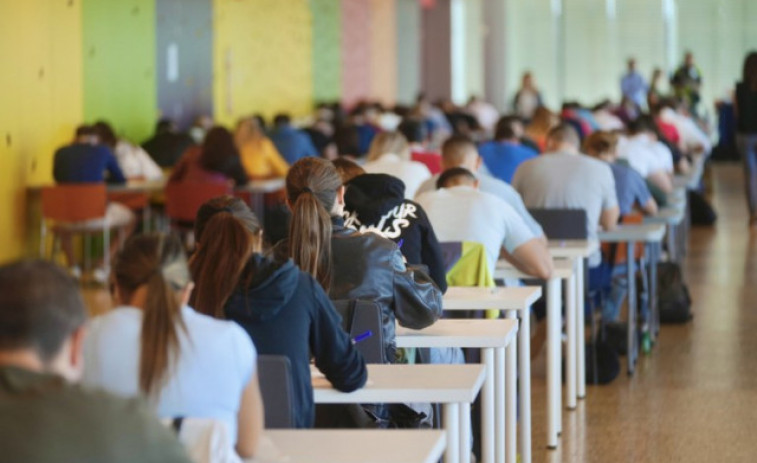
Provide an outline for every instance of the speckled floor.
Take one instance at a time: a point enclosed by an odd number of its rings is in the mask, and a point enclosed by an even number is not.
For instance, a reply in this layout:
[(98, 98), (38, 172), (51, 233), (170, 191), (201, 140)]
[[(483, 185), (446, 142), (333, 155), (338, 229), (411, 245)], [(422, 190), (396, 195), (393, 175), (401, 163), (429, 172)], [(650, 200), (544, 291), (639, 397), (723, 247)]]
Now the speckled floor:
[[(693, 228), (684, 270), (685, 278), (693, 297), (694, 322), (681, 326), (664, 325), (659, 342), (651, 354), (640, 358), (635, 376), (629, 379), (624, 372), (609, 386), (588, 386), (586, 401), (580, 401), (576, 411), (563, 413), (563, 432), (558, 450), (546, 450), (544, 361), (543, 354), (535, 359), (533, 367), (533, 454), (535, 463), (550, 462), (576, 463), (591, 462), (757, 462), (757, 229), (748, 229), (741, 168), (736, 165), (716, 165), (713, 169), (713, 202), (720, 219), (713, 229)], [(108, 309), (110, 302), (105, 290), (85, 290), (85, 297), (94, 315)]]

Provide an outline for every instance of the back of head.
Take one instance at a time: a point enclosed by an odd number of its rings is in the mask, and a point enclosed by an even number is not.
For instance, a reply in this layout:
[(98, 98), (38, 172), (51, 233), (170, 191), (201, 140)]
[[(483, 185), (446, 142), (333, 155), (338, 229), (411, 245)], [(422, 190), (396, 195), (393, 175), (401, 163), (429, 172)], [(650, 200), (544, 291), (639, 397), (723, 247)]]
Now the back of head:
[(743, 71), (742, 82), (747, 86), (753, 91), (757, 92), (757, 51), (751, 51), (745, 58), (743, 66)]
[(583, 147), (583, 152), (593, 157), (614, 156), (618, 141), (617, 135), (608, 131), (595, 131), (584, 140)]
[(238, 157), (239, 155), (234, 139), (230, 132), (225, 128), (220, 126), (216, 126), (208, 131), (203, 142), (202, 147), (201, 154), (199, 158), (200, 165), (207, 170), (220, 170), (230, 157)]
[(259, 245), (262, 227), (256, 216), (241, 199), (229, 196), (225, 196), (212, 199), (202, 205), (198, 211), (194, 229), (197, 248), (190, 262), (190, 268), (196, 286), (192, 298), (192, 306), (200, 312), (218, 318), (224, 318), (224, 305), (238, 284), (244, 267), (252, 254)]
[(495, 130), (494, 139), (499, 141), (516, 139), (519, 138), (518, 125), (522, 123), (519, 117), (511, 115), (504, 115), (498, 121)]
[(476, 184), (477, 179), (473, 173), (467, 169), (460, 167), (455, 167), (446, 170), (441, 174), (436, 183), (437, 189), (446, 188), (461, 185), (467, 185), (472, 186)]
[(93, 127), (88, 125), (81, 125), (76, 128), (75, 135), (75, 142), (78, 143), (97, 144), (97, 133)]
[(338, 155), (343, 156), (349, 155), (352, 156), (358, 156), (360, 153), (360, 137), (357, 128), (353, 125), (344, 125), (336, 129), (334, 135), (334, 139), (337, 149)]
[(76, 283), (60, 268), (49, 262), (39, 260), (17, 262), (0, 267), (0, 351), (33, 350), (47, 368), (60, 352), (65, 342), (73, 332), (85, 323), (86, 315), (84, 303)]
[(340, 176), (343, 184), (345, 184), (354, 178), (359, 176), (365, 174), (365, 170), (358, 164), (344, 157), (339, 157), (332, 161), (333, 164)]
[(653, 117), (649, 115), (645, 114), (641, 115), (634, 120), (629, 123), (628, 128), (630, 133), (634, 135), (644, 133), (657, 133), (657, 126)]
[(342, 179), (332, 163), (324, 159), (311, 157), (299, 160), (290, 168), (286, 180), (286, 189), (288, 200), (292, 210), (292, 216), (290, 224), (289, 243), (290, 256), (302, 270), (314, 276), (328, 293), (331, 283), (331, 235), (332, 231), (331, 213), (337, 199), (337, 194), (342, 185)]
[(426, 143), (428, 136), (426, 127), (422, 120), (415, 118), (405, 118), (400, 124), (397, 129), (406, 139), (409, 143)]
[(168, 133), (176, 131), (176, 126), (172, 119), (164, 118), (159, 120), (156, 124), (155, 129), (156, 134)]
[(172, 363), (176, 361), (179, 353), (179, 329), (186, 329), (181, 314), (181, 302), (182, 294), (189, 284), (191, 280), (182, 243), (177, 237), (160, 234), (137, 235), (129, 239), (119, 254), (114, 267), (115, 283), (122, 303), (129, 303), (140, 288), (146, 288), (146, 297), (143, 309), (143, 317), (140, 346), (139, 381), (140, 391), (147, 396), (155, 396), (168, 379)]
[(468, 137), (464, 135), (453, 135), (446, 140), (442, 146), (442, 163), (446, 168), (461, 167), (465, 167), (473, 169), (478, 159), (478, 152), (475, 143)]
[(278, 127), (287, 126), (291, 124), (291, 118), (288, 114), (280, 113), (282, 114), (277, 114), (274, 118), (273, 122), (274, 126), (278, 128)]
[(110, 124), (104, 121), (98, 121), (92, 126), (99, 137), (100, 143), (104, 144), (114, 149), (118, 141), (114, 131)]
[(404, 136), (400, 133), (396, 131), (390, 132), (382, 132), (375, 136), (371, 144), (368, 156), (368, 161), (375, 161), (385, 154), (395, 154), (405, 161), (410, 160), (411, 155), (408, 143)]
[(578, 150), (580, 146), (580, 138), (575, 128), (566, 123), (561, 123), (552, 129), (551, 129), (547, 137), (547, 145), (553, 149), (567, 148)]

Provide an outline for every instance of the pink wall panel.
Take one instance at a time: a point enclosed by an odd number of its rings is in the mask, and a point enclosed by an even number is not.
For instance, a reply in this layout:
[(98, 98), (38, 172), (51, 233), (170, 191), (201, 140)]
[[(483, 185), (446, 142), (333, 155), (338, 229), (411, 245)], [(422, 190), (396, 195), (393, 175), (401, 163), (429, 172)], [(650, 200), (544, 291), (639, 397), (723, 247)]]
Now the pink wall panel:
[(372, 60), (371, 55), (372, 21), (372, 0), (342, 0), (342, 98), (344, 103), (349, 106), (361, 99), (370, 97), (372, 92), (371, 75)]

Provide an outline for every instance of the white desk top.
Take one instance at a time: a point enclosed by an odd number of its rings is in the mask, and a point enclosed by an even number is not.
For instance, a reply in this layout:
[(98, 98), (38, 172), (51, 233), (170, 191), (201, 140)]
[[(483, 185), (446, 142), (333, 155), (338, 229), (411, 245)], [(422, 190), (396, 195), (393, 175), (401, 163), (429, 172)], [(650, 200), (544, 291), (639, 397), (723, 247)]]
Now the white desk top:
[(599, 239), (604, 242), (658, 242), (662, 240), (665, 232), (665, 226), (662, 224), (624, 224), (618, 226), (615, 230), (602, 232), (599, 233)]
[[(495, 279), (513, 278), (524, 279), (534, 279), (534, 277), (524, 273), (517, 269), (510, 263), (504, 260), (499, 260), (496, 265), (494, 275)], [(573, 274), (573, 265), (572, 261), (564, 259), (554, 259), (553, 262), (554, 266), (553, 277), (564, 279), (570, 278)]]
[(446, 437), (444, 432), (439, 430), (323, 430), (266, 430), (261, 438), (258, 456), (245, 462), (249, 463), (435, 463), (441, 458), (446, 446)]
[(494, 288), (476, 287), (449, 287), (443, 298), (443, 310), (482, 310), (486, 309), (505, 310), (525, 310), (541, 297), (542, 291), (540, 287), (532, 286), (524, 287), (498, 287)]
[(239, 186), (235, 188), (235, 191), (242, 191), (254, 193), (268, 193), (280, 190), (285, 187), (285, 178), (275, 178), (277, 179), (257, 180), (251, 180), (245, 185)]
[(678, 225), (685, 219), (685, 214), (682, 209), (675, 207), (666, 207), (659, 210), (655, 216), (648, 216), (644, 217), (644, 223), (649, 224), (662, 223), (672, 225)]
[(484, 366), (478, 364), (462, 365), (389, 365), (368, 364), (368, 381), (365, 387), (350, 393), (341, 392), (333, 388), (329, 382), (316, 370), (311, 369), (315, 403), (399, 403), (410, 402), (443, 403), (472, 403), (476, 398), (485, 378)]
[(423, 348), (434, 347), (487, 348), (504, 348), (516, 338), (519, 322), (515, 319), (498, 319), (494, 320), (482, 319), (442, 319), (430, 326), (421, 330), (414, 330), (397, 326), (396, 331), (396, 347), (418, 347)]
[(595, 240), (549, 240), (548, 245), (548, 250), (553, 258), (587, 258), (599, 250), (599, 242)]

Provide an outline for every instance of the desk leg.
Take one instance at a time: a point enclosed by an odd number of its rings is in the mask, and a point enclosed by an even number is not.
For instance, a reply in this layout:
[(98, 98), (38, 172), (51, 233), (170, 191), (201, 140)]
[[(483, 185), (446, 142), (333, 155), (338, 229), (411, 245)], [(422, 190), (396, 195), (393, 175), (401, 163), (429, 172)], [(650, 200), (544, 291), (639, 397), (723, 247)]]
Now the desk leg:
[(558, 443), (559, 423), (561, 414), (560, 407), (560, 388), (561, 374), (560, 351), (561, 338), (560, 334), (561, 316), (560, 312), (561, 294), (561, 287), (560, 280), (554, 277), (547, 282), (547, 410), (547, 448), (556, 450)]
[(447, 447), (444, 460), (445, 463), (459, 463), (460, 459), (460, 434), (459, 425), (460, 403), (446, 403), (443, 408), (443, 416), (444, 426), (447, 436)]
[(566, 331), (567, 335), (566, 352), (566, 408), (573, 411), (576, 407), (576, 390), (577, 382), (576, 373), (577, 351), (576, 347), (577, 343), (576, 339), (577, 333), (576, 323), (577, 311), (576, 303), (578, 298), (576, 294), (577, 265), (575, 263), (576, 259), (573, 266), (574, 270), (573, 274), (566, 282), (566, 298), (567, 302), (566, 313)]
[(659, 260), (659, 254), (661, 243), (657, 242), (658, 243), (652, 243), (648, 246), (650, 258), (649, 261), (649, 277), (650, 279), (649, 286), (650, 296), (649, 294), (650, 320), (650, 334), (655, 342), (659, 333), (659, 309), (657, 295), (657, 267)]
[(470, 463), (471, 457), (471, 444), (470, 440), (471, 432), (471, 403), (461, 403), (460, 406), (460, 463)]
[(506, 415), (509, 411), (506, 404), (506, 375), (505, 371), (506, 367), (506, 353), (505, 348), (495, 348), (495, 394), (495, 463), (505, 463), (505, 455), (506, 447), (509, 443), (507, 440), (507, 430)]
[(634, 266), (634, 256), (635, 242), (627, 242), (627, 254), (628, 302), (628, 319), (627, 342), (627, 369), (629, 376), (633, 374), (634, 368), (637, 336), (636, 317), (637, 308), (636, 295), (636, 290)]
[(673, 225), (670, 225), (667, 232), (666, 239), (667, 237), (668, 257), (669, 262), (677, 262), (677, 254), (676, 250), (677, 244), (677, 227)]
[(495, 459), (495, 408), (496, 404), (495, 399), (495, 357), (493, 348), (486, 348), (481, 350), (482, 359), (485, 366), (485, 371), (486, 375), (483, 386), (481, 405), (481, 411), (482, 459), (484, 463), (493, 463)]
[[(530, 307), (520, 312), (521, 316), (519, 321), (518, 342), (518, 362), (517, 369), (519, 392), (518, 396), (520, 417), (519, 418), (520, 425), (519, 429), (521, 460), (522, 463), (531, 463), (532, 458), (531, 453), (531, 413), (530, 354)], [(515, 311), (506, 311), (508, 318), (513, 318), (516, 316)]]
[(577, 316), (576, 320), (577, 328), (576, 348), (577, 352), (577, 393), (578, 399), (584, 399), (586, 395), (586, 372), (585, 335), (585, 284), (586, 286), (584, 259), (580, 257), (577, 261), (576, 287), (577, 307)]
[(506, 451), (505, 460), (508, 463), (516, 463), (517, 457), (517, 388), (516, 384), (517, 378), (517, 343), (514, 339), (506, 348), (505, 375), (505, 398), (506, 402), (505, 415), (505, 436), (506, 440), (505, 451)]

